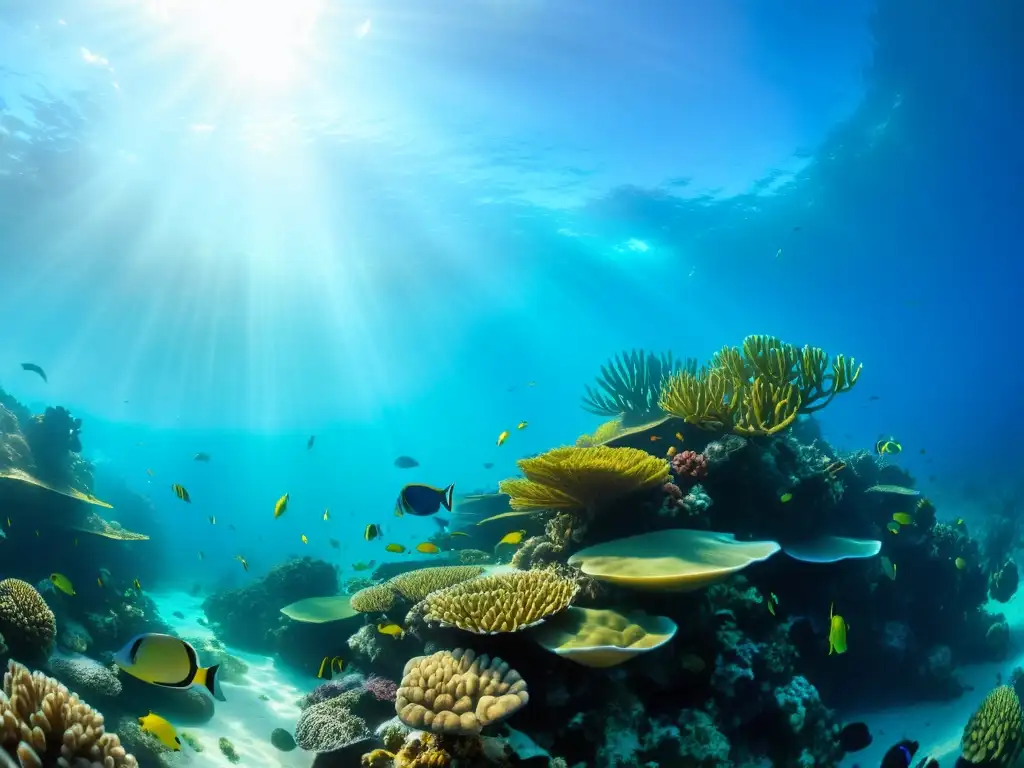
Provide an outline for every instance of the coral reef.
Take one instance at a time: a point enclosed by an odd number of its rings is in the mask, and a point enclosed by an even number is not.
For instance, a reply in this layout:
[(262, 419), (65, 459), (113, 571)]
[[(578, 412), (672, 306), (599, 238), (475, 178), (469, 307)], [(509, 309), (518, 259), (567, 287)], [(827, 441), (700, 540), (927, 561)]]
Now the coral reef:
[(961, 743), (962, 755), (970, 764), (979, 765), (1008, 767), (1015, 765), (1024, 745), (1024, 716), (1018, 696), (1010, 686), (1000, 686), (989, 693), (966, 725)]
[(55, 616), (39, 592), (29, 583), (13, 578), (8, 578), (0, 581), (0, 631), (7, 646), (13, 655), (29, 660), (45, 659), (53, 645), (57, 633)]
[(123, 690), (116, 666), (105, 666), (96, 660), (80, 655), (69, 656), (61, 655), (52, 655), (47, 663), (47, 669), (52, 676), (72, 689), (92, 698), (105, 698), (119, 696)]
[(662, 416), (658, 401), (662, 385), (668, 377), (680, 370), (691, 370), (696, 368), (696, 360), (678, 361), (669, 353), (658, 355), (634, 349), (617, 355), (601, 367), (601, 375), (596, 382), (596, 388), (587, 387), (582, 407), (593, 414), (616, 417), (627, 427), (650, 422)]
[(316, 752), (329, 752), (341, 749), (359, 741), (369, 738), (370, 734), (365, 721), (352, 712), (350, 700), (343, 696), (330, 698), (306, 708), (299, 717), (294, 736), (298, 746), (304, 750)]

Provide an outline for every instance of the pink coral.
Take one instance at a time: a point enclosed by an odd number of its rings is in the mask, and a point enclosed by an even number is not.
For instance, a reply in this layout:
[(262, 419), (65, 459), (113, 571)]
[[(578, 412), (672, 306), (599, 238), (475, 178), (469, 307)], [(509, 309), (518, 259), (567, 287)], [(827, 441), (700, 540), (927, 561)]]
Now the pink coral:
[(708, 468), (708, 461), (704, 455), (691, 450), (685, 450), (672, 457), (671, 462), (672, 471), (677, 479), (688, 478), (695, 480), (700, 480), (707, 476)]
[(663, 490), (666, 495), (667, 496), (674, 501), (682, 500), (683, 496), (682, 490), (674, 483), (668, 482), (663, 485)]
[(379, 701), (395, 701), (398, 687), (396, 683), (392, 680), (375, 675), (370, 675), (366, 680), (364, 684), (364, 689), (372, 695)]

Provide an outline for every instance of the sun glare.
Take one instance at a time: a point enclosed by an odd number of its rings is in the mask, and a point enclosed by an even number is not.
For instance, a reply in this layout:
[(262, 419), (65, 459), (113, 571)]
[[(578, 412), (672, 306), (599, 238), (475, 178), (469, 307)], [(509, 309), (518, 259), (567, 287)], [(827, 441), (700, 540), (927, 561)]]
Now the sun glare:
[(314, 28), (321, 11), (322, 0), (158, 0), (154, 9), (162, 20), (181, 27), (212, 56), (230, 77), (256, 82), (260, 85), (283, 84), (292, 79), (308, 58)]

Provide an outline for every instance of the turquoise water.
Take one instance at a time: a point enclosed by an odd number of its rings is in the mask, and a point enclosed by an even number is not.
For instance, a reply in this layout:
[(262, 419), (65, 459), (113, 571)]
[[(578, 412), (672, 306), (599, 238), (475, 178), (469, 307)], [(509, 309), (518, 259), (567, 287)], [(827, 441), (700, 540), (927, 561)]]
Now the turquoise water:
[[(581, 535), (571, 549), (667, 526), (730, 530), (743, 539), (831, 534), (878, 540), (901, 574), (891, 584), (837, 569), (812, 573), (771, 564), (746, 574), (761, 594), (779, 593), (783, 620), (809, 623), (810, 646), (827, 649), (829, 603), (838, 602), (851, 623), (851, 653), (828, 668), (794, 634), (798, 674), (817, 687), (836, 724), (923, 708), (922, 725), (874, 727), (872, 751), (847, 755), (845, 764), (874, 765), (897, 738), (915, 738), (951, 766), (964, 723), (991, 683), (990, 664), (1009, 682), (1018, 631), (1014, 611), (990, 600), (992, 579), (1015, 560), (1020, 528), (1020, 360), (1011, 352), (1019, 315), (1020, 101), (1013, 78), (1024, 66), (1012, 35), (1024, 21), (1012, 1), (925, 8), (909, 0), (855, 0), (844, 4), (601, 0), (577, 5), (508, 0), (358, 2), (197, 0), (0, 0), (0, 406), (1, 519), (7, 518), (3, 576), (37, 585), (56, 616), (58, 653), (80, 651), (102, 663), (138, 630), (217, 639), (251, 668), (201, 724), (186, 724), (208, 747), (159, 757), (162, 765), (228, 765), (215, 741), (230, 737), (247, 765), (312, 766), (315, 750), (277, 751), (268, 738), (274, 727), (293, 731), (324, 656), (340, 655), (350, 671), (400, 679), (405, 658), (472, 641), (510, 661), (531, 684), (531, 705), (509, 722), (567, 765), (690, 765), (682, 753), (639, 747), (620, 761), (590, 726), (572, 732), (578, 702), (551, 704), (541, 686), (583, 692), (611, 673), (548, 666), (507, 638), (413, 634), (383, 649), (391, 664), (360, 659), (347, 640), (361, 626), (404, 621), (395, 610), (297, 629), (277, 612), (294, 599), (351, 594), (410, 565), (463, 564), (461, 549), (481, 550), (485, 565), (508, 565), (518, 545), (497, 545), (507, 532), (539, 537), (555, 512), (475, 526), (484, 514), (465, 501), (524, 471), (518, 461), (570, 444), (616, 414), (587, 412), (580, 400), (613, 356), (637, 348), (701, 362), (757, 333), (856, 359), (862, 378), (813, 417), (751, 444), (768, 448), (725, 483), (706, 482), (713, 504), (700, 521), (667, 520), (630, 502), (608, 529)], [(878, 483), (913, 486), (963, 538), (947, 554), (933, 528), (907, 551), (884, 530), (899, 502), (879, 501), (841, 469), (845, 499), (806, 491), (814, 452), (857, 468), (856, 451), (869, 452)], [(729, 707), (716, 698), (729, 757), (707, 757), (703, 766), (774, 764), (838, 764), (841, 757), (804, 734), (783, 747), (725, 727)], [(901, 669), (919, 669), (938, 647), (953, 647), (949, 667), (976, 690), (929, 689), (909, 672), (888, 690), (861, 691), (855, 683), (887, 676), (881, 639), (895, 621), (911, 629)], [(689, 680), (641, 694), (636, 670), (608, 700), (687, 733), (670, 708), (705, 711)], [(59, 405), (81, 420), (79, 452), (62, 445), (48, 475), (29, 422)], [(455, 509), (421, 517), (392, 514), (404, 484), (455, 485)], [(718, 435), (691, 421), (631, 444), (662, 460), (669, 445), (703, 452)], [(1010, 616), (1004, 645), (950, 640), (982, 605)], [(615, 594), (583, 602), (666, 614), (685, 628), (697, 604)], [(336, 569), (337, 582), (309, 580), (273, 592), (274, 577), (302, 557)], [(654, 660), (701, 656), (713, 675), (711, 629), (700, 641), (680, 636)], [(103, 636), (87, 618), (123, 608), (139, 604), (147, 619)], [(146, 715), (142, 698), (96, 704), (110, 722)], [(966, 574), (948, 585), (922, 564), (939, 551)], [(148, 540), (98, 538), (93, 512)], [(61, 639), (69, 623), (88, 625), (95, 642), (77, 650)], [(646, 743), (646, 727), (601, 710), (609, 726)], [(51, 572), (67, 576), (78, 592), (73, 600), (45, 584)], [(220, 599), (243, 608), (228, 620), (203, 601)], [(878, 455), (879, 438), (899, 440), (899, 456)], [(360, 751), (318, 764), (360, 765)], [(730, 605), (750, 639), (768, 642)], [(67, 496), (89, 493), (112, 509)]]

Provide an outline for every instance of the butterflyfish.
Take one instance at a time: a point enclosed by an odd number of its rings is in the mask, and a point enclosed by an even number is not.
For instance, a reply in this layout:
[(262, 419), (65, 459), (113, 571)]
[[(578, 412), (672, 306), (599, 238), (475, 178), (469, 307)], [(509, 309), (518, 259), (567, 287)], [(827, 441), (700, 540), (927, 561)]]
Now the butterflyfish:
[(883, 573), (891, 580), (895, 580), (896, 576), (896, 564), (891, 561), (891, 559), (886, 556), (882, 556), (880, 560)]
[(525, 530), (520, 530), (516, 531), (513, 531), (506, 534), (502, 537), (498, 543), (498, 545), (518, 545), (521, 543), (526, 532)]
[(528, 426), (528, 422), (524, 420), (524, 421), (519, 422), (517, 425), (517, 429), (520, 430), (524, 429)]
[(342, 658), (337, 656), (333, 657), (325, 656), (322, 661), (317, 674), (317, 679), (331, 679), (336, 670), (339, 673), (343, 671), (344, 663)]
[(509, 431), (505, 430), (499, 434), (496, 444), (499, 448), (506, 441), (510, 434)]
[(435, 554), (441, 551), (435, 544), (428, 542), (422, 542), (424, 543), (417, 544), (415, 548), (417, 552), (428, 554)]
[(32, 363), (22, 363), (21, 366), (23, 370), (35, 373), (41, 377), (44, 382), (48, 382), (47, 376), (44, 370), (36, 364)]
[(964, 525), (964, 519), (962, 518), (957, 518), (955, 525), (960, 526)]
[(185, 689), (194, 686), (204, 689), (217, 700), (225, 701), (218, 679), (219, 664), (206, 668), (200, 666), (196, 651), (189, 643), (170, 635), (155, 633), (145, 633), (132, 638), (114, 657), (115, 663), (127, 673), (145, 682), (167, 688)]
[(396, 639), (402, 639), (405, 633), (401, 626), (394, 623), (386, 623), (388, 624), (378, 623), (377, 628), (379, 633), (391, 636)]
[(249, 566), (247, 561), (242, 555), (235, 555), (235, 559), (240, 562), (244, 570), (248, 572)]
[(774, 592), (770, 592), (766, 602), (767, 602), (767, 607), (771, 615), (774, 616), (776, 615), (775, 607), (778, 603), (778, 599)]
[(913, 522), (913, 518), (909, 513), (903, 512), (898, 512), (893, 514), (893, 520), (901, 525), (909, 525)]
[(286, 493), (276, 501), (274, 508), (274, 518), (277, 519), (286, 512), (290, 494)]
[(150, 733), (165, 746), (173, 751), (181, 751), (181, 742), (173, 725), (165, 719), (151, 712), (147, 716), (138, 718), (138, 722), (143, 732)]
[(381, 531), (379, 525), (370, 523), (364, 528), (364, 540), (368, 541), (372, 541), (381, 536)]
[(448, 511), (452, 511), (454, 483), (443, 489), (423, 484), (407, 484), (401, 491), (396, 502), (395, 514), (400, 517), (406, 514), (417, 516), (427, 516), (435, 514), (443, 507)]
[(678, 450), (675, 446), (669, 446), (666, 452), (666, 458), (670, 459), (677, 454)]
[(325, 508), (322, 518), (324, 522), (329, 520), (329, 508)]
[(875, 452), (880, 455), (896, 455), (902, 452), (902, 445), (892, 438), (878, 440), (875, 445)]
[(302, 533), (301, 538), (301, 540), (303, 544), (308, 544), (308, 539), (306, 535)]
[(834, 602), (830, 606), (829, 654), (829, 655), (846, 653), (847, 648), (847, 631), (848, 627), (842, 616), (834, 613)]
[(396, 553), (402, 553), (406, 551), (406, 547), (404, 545), (395, 543), (391, 543), (386, 546), (385, 549), (387, 552)]
[(793, 494), (788, 492), (781, 495), (780, 500), (783, 503), (787, 503), (792, 500)]
[(957, 557), (954, 562), (957, 569), (962, 570), (966, 567), (966, 563), (965, 559), (961, 557)]
[(190, 496), (186, 488), (179, 484), (173, 484), (171, 487), (173, 492), (178, 498), (186, 503), (190, 503), (191, 501)]
[(55, 588), (68, 595), (73, 596), (76, 594), (71, 581), (65, 576), (59, 573), (52, 573), (49, 578), (50, 582), (54, 585)]
[(199, 452), (195, 454), (195, 455), (193, 460), (201, 462), (209, 462), (211, 457), (208, 453), (203, 452)]

